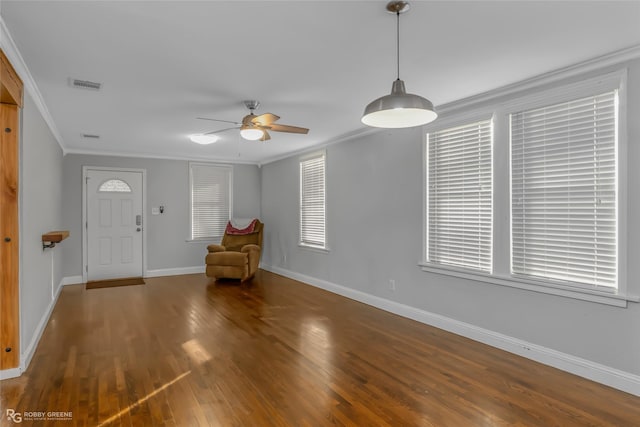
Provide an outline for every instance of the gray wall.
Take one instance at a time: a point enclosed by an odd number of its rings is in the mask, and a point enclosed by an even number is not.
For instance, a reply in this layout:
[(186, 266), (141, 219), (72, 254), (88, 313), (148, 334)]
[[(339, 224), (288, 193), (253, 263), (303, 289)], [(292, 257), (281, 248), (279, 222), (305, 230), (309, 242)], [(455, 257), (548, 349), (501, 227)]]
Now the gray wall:
[(41, 237), (45, 232), (63, 229), (61, 210), (62, 202), (62, 151), (39, 112), (31, 97), (26, 92), (22, 114), (20, 179), (20, 277), (21, 350), (23, 354), (32, 343), (39, 325), (51, 304), (62, 281), (62, 243), (57, 247), (43, 251)]
[[(71, 236), (65, 242), (63, 253), (64, 262), (63, 273), (65, 277), (82, 275), (82, 166), (96, 166), (141, 169), (146, 169), (147, 207), (146, 219), (147, 247), (147, 270), (157, 270), (203, 266), (208, 242), (186, 242), (190, 238), (189, 199), (189, 173), (187, 161), (72, 154), (64, 156), (63, 189), (63, 223), (65, 228), (70, 230)], [(260, 217), (260, 173), (257, 166), (249, 165), (233, 165), (233, 212), (235, 217)], [(161, 215), (150, 215), (151, 207), (165, 205), (165, 212)]]
[[(265, 225), (265, 243), (264, 264), (282, 268), (451, 318), (634, 374), (640, 375), (640, 304), (630, 302), (627, 309), (426, 272), (416, 266), (422, 257), (423, 203), (422, 135), (420, 128), (380, 132), (327, 147), (327, 225), (329, 252), (323, 253), (298, 247), (298, 156), (262, 166), (262, 212)], [(627, 250), (628, 258), (629, 294), (640, 295), (640, 222), (640, 193), (637, 188), (640, 178), (640, 144), (640, 60), (630, 64), (628, 79), (628, 155), (629, 173)], [(388, 280), (394, 278), (398, 287), (394, 293), (388, 289)]]

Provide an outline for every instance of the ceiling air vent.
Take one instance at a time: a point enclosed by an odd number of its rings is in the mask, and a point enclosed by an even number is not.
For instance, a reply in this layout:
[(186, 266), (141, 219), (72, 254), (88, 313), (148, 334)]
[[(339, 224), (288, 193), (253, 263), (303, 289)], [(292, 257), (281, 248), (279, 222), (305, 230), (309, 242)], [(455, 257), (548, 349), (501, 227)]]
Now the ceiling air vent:
[(76, 88), (85, 89), (100, 90), (101, 86), (101, 83), (93, 82), (85, 80), (75, 79), (70, 79), (71, 82), (71, 86)]
[(100, 137), (99, 135), (91, 134), (82, 134), (82, 137), (86, 139), (99, 139)]

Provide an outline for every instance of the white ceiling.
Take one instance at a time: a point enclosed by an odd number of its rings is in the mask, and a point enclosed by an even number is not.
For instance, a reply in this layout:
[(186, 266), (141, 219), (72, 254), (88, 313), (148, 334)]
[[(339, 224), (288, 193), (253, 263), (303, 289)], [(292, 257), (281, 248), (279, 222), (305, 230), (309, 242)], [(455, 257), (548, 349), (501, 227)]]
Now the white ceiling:
[[(359, 118), (366, 104), (390, 91), (395, 75), (395, 16), (386, 13), (384, 1), (56, 1), (2, 0), (0, 13), (35, 81), (68, 152), (102, 153), (260, 163), (365, 130)], [(447, 1), (411, 1), (411, 11), (401, 16), (401, 74), (408, 91), (428, 98), (438, 106), (625, 48), (640, 44), (640, 1), (546, 1)], [(239, 121), (247, 112), (241, 101), (246, 99), (258, 99), (262, 104), (257, 113), (271, 112), (281, 116), (280, 123), (311, 128), (308, 136), (272, 132), (272, 140), (266, 143), (240, 140), (237, 131), (224, 132), (220, 141), (204, 147), (190, 142), (187, 135), (225, 128), (225, 124), (195, 120), (200, 116)], [(101, 91), (74, 89), (69, 84), (70, 77), (103, 83)], [(99, 140), (82, 139), (84, 133), (101, 135)]]

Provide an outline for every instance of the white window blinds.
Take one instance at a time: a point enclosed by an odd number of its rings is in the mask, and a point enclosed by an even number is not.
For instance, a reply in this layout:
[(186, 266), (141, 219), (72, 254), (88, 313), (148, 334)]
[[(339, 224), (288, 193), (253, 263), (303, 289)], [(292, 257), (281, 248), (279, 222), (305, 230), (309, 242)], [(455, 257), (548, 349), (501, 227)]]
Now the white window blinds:
[(443, 130), (428, 134), (427, 148), (427, 262), (473, 269), (491, 273), (492, 267), (492, 129), (491, 119), (475, 123)]
[(232, 170), (228, 167), (190, 163), (191, 205), (191, 239), (218, 237), (223, 235), (227, 224), (231, 216), (231, 184)]
[(615, 288), (617, 284), (617, 202), (616, 197), (617, 91), (517, 113), (510, 114), (511, 135), (512, 241), (512, 273), (533, 277)]
[(326, 244), (325, 231), (325, 154), (322, 153), (312, 157), (304, 159), (300, 161), (300, 243), (303, 245), (325, 248)]

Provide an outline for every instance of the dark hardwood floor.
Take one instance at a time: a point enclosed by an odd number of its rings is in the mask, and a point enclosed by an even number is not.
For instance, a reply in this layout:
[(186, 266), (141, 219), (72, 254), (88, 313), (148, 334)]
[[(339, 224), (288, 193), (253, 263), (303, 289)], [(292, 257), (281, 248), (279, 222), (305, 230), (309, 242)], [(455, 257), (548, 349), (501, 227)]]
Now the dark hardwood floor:
[(5, 415), (5, 407), (20, 411), (72, 411), (72, 420), (24, 422), (20, 425), (103, 426), (324, 426), (328, 425), (375, 426), (640, 426), (640, 398), (624, 393), (493, 348), (264, 271), (260, 271), (251, 284), (215, 283), (201, 274), (147, 279), (147, 285), (87, 290), (81, 284), (64, 287), (29, 369), (20, 378), (1, 381), (2, 425), (12, 425)]

